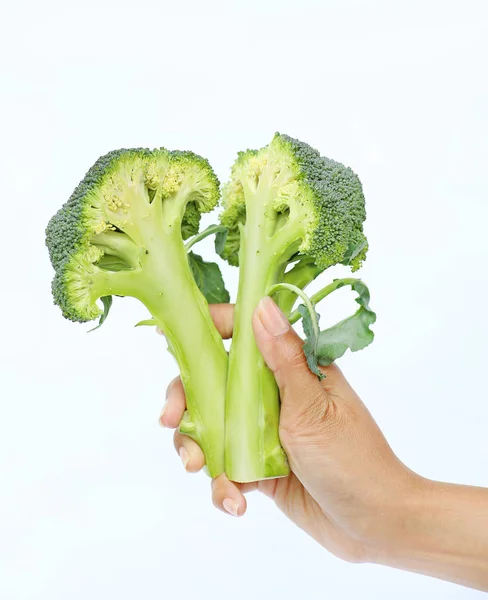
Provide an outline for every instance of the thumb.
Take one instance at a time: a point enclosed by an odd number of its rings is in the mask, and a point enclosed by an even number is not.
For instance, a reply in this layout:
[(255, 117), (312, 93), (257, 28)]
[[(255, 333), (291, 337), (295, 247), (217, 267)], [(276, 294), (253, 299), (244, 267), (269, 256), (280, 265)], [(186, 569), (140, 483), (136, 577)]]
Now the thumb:
[(270, 297), (265, 297), (260, 302), (253, 315), (253, 328), (257, 345), (266, 363), (274, 375), (279, 388), (282, 403), (290, 406), (294, 404), (300, 405), (302, 409), (307, 405), (319, 401), (326, 402), (324, 391), (318, 379), (309, 369), (303, 350), (303, 341), (293, 329), (288, 320)]

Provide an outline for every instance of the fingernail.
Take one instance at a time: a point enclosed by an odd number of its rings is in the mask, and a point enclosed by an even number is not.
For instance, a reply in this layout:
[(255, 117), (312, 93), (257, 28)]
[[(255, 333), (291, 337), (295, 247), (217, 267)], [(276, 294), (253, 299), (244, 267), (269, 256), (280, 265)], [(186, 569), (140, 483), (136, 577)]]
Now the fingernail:
[(274, 336), (278, 336), (284, 334), (290, 328), (290, 324), (279, 308), (277, 306), (270, 297), (264, 297), (260, 302), (258, 306), (258, 316), (263, 326), (268, 333)]
[(159, 425), (164, 428), (166, 427), (166, 426), (162, 420), (166, 412), (167, 408), (167, 404), (164, 405), (159, 417)]
[(182, 446), (179, 450), (179, 455), (186, 471), (187, 466), (189, 462), (190, 458), (188, 451)]
[(238, 503), (233, 500), (229, 498), (225, 498), (223, 502), (223, 506), (226, 511), (233, 516), (238, 516), (238, 511), (239, 507)]

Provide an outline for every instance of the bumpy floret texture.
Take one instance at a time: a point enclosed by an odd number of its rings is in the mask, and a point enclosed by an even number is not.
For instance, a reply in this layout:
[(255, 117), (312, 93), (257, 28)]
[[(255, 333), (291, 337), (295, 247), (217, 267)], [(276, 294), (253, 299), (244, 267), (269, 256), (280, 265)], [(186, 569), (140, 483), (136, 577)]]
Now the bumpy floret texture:
[[(54, 301), (62, 310), (64, 316), (73, 321), (84, 322), (97, 318), (102, 312), (90, 290), (93, 278), (98, 275), (102, 266), (115, 265), (117, 261), (106, 261), (104, 255), (105, 251), (103, 245), (97, 245), (97, 237), (109, 232), (113, 241), (118, 234), (117, 245), (136, 250), (144, 246), (144, 237), (138, 228), (144, 206), (148, 206), (154, 201), (163, 202), (183, 190), (184, 201), (181, 215), (174, 215), (180, 225), (182, 239), (198, 233), (201, 213), (210, 211), (217, 205), (220, 195), (219, 182), (208, 162), (192, 152), (170, 151), (163, 148), (151, 151), (146, 148), (115, 150), (99, 158), (89, 170), (66, 203), (49, 222), (46, 231), (46, 243), (55, 273), (52, 285)], [(119, 260), (116, 270), (121, 269)]]
[(307, 144), (288, 136), (277, 133), (271, 143), (260, 151), (253, 150), (240, 153), (233, 167), (230, 180), (224, 189), (223, 200), (224, 210), (220, 220), (229, 230), (228, 242), (223, 254), (230, 264), (238, 265), (239, 237), (239, 228), (246, 220), (246, 190), (258, 189), (261, 178), (266, 177), (270, 183), (269, 193), (273, 200), (272, 206), (277, 215), (284, 215), (289, 224), (295, 222), (297, 235), (301, 240), (299, 252), (314, 257), (317, 266), (324, 269), (332, 265), (346, 261), (356, 270), (366, 256), (367, 244), (363, 231), (363, 223), (366, 217), (364, 196), (360, 180), (351, 169), (333, 160), (320, 156), (319, 152)]

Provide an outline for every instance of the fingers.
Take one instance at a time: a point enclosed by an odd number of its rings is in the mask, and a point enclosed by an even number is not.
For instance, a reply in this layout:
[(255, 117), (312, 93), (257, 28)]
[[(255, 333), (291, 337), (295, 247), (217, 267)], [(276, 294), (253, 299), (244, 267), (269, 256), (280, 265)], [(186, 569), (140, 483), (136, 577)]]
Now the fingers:
[[(247, 502), (243, 494), (256, 490), (258, 486), (258, 483), (237, 484), (228, 480), (224, 473), (216, 478), (212, 480), (212, 500), (215, 507), (224, 512), (233, 516), (238, 517), (243, 516), (247, 509)], [(205, 463), (204, 455), (198, 444), (188, 437), (176, 431), (174, 435), (174, 445), (182, 461), (185, 470), (191, 473), (195, 473), (201, 470)]]
[[(248, 505), (243, 494), (257, 489), (257, 483), (237, 484), (229, 481), (225, 475), (221, 475), (212, 481), (212, 496), (213, 504), (219, 509), (227, 514), (234, 516), (241, 516), (245, 514)], [(182, 380), (178, 377), (170, 382), (166, 395), (167, 399), (159, 420), (161, 426), (176, 429), (179, 425), (186, 408), (186, 400)], [(205, 461), (204, 454), (196, 442), (187, 436), (176, 431), (174, 435), (174, 446), (180, 457), (186, 471), (193, 473), (200, 471), (204, 467)], [(215, 320), (217, 327), (224, 338), (232, 335), (233, 319), (233, 307), (229, 305), (211, 305), (212, 316)]]
[(313, 400), (324, 396), (323, 389), (317, 377), (309, 370), (303, 350), (303, 342), (293, 329), (286, 318), (271, 298), (265, 297), (260, 302), (253, 316), (253, 327), (256, 341), (260, 351), (268, 366), (273, 372), (281, 393), (282, 404), (299, 403), (303, 406), (305, 399)]
[(174, 428), (178, 427), (183, 416), (183, 414), (186, 408), (186, 401), (184, 389), (180, 377), (177, 377), (171, 381), (167, 389), (166, 396), (166, 401), (159, 418), (159, 422), (162, 427)]
[(212, 318), (216, 327), (223, 339), (228, 339), (232, 337), (234, 322), (234, 305), (230, 304), (210, 304), (209, 307)]
[(195, 473), (201, 470), (205, 463), (204, 455), (197, 443), (187, 436), (176, 431), (174, 435), (174, 445), (180, 457), (185, 470), (191, 473)]
[[(159, 423), (164, 427), (176, 429), (179, 425), (186, 407), (186, 400), (183, 385), (180, 378), (176, 377), (169, 385), (167, 391), (167, 400), (159, 419)], [(184, 468), (189, 472), (196, 472), (201, 470), (205, 463), (204, 454), (198, 445), (190, 438), (176, 431), (174, 435), (174, 445), (182, 461)]]
[(212, 500), (215, 507), (230, 515), (237, 517), (244, 515), (247, 508), (247, 503), (239, 484), (236, 484), (228, 480), (224, 473), (213, 480), (212, 481)]

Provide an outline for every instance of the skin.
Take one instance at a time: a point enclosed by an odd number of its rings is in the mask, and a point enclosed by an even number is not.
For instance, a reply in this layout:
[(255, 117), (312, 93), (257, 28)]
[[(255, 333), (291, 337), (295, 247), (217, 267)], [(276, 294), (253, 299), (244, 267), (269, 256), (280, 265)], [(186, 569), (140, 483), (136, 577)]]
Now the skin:
[[(349, 562), (369, 562), (417, 572), (482, 590), (488, 591), (488, 489), (440, 483), (423, 478), (406, 467), (395, 455), (369, 412), (336, 365), (323, 368), (326, 378), (321, 382), (309, 371), (302, 349), (302, 341), (270, 298), (264, 298), (255, 311), (252, 324), (258, 347), (277, 381), (281, 397), (280, 438), (288, 457), (292, 473), (288, 477), (245, 484), (235, 484), (222, 475), (212, 481), (212, 497), (215, 507), (239, 518), (247, 509), (245, 493), (256, 489), (271, 498), (285, 515), (334, 555)], [(167, 401), (159, 420), (163, 427), (177, 428), (185, 408), (185, 393), (178, 377), (170, 383), (167, 393)], [(175, 431), (175, 446), (187, 471), (196, 472), (204, 467), (204, 456), (197, 443)], [(231, 338), (233, 326), (233, 305), (211, 305), (212, 317), (223, 338)]]

